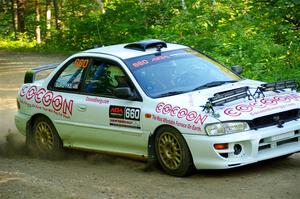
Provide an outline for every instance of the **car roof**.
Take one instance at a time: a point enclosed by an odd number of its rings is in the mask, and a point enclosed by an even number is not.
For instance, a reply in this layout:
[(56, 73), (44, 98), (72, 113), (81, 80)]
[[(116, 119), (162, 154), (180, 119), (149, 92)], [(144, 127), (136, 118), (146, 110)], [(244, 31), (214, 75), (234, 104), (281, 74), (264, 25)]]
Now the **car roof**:
[[(128, 48), (126, 47), (137, 43), (128, 43), (126, 44), (121, 44), (108, 46), (97, 48), (87, 50), (82, 53), (86, 53), (107, 54), (112, 55), (118, 57), (122, 59), (127, 59), (140, 56), (152, 54), (157, 52), (157, 50), (156, 46), (152, 46), (149, 48), (142, 49), (132, 48)], [(177, 44), (169, 43), (164, 43), (168, 46), (165, 48), (166, 47), (161, 48), (161, 52), (164, 52), (173, 50), (184, 49), (188, 47), (186, 46)], [(152, 41), (150, 40), (143, 40), (146, 41)], [(155, 41), (159, 41), (161, 40), (157, 40)]]

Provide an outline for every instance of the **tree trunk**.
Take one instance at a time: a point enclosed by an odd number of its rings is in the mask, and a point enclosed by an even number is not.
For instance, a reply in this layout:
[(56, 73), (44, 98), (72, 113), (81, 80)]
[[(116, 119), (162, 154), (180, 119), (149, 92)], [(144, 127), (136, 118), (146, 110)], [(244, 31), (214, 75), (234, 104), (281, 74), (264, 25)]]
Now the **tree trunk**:
[(39, 0), (35, 0), (35, 4), (36, 18), (35, 17), (36, 21), (36, 27), (35, 31), (36, 35), (36, 41), (39, 45), (41, 42), (41, 37), (40, 22), (40, 12), (41, 14), (40, 2)]
[(18, 7), (17, 0), (12, 0), (12, 5), (11, 3), (12, 9), (11, 8), (12, 12), (12, 15), (13, 25), (15, 37), (16, 40), (17, 38), (17, 33), (19, 29), (18, 26), (19, 22), (18, 21)]
[(46, 0), (46, 38), (50, 38), (51, 34), (50, 30), (51, 28), (51, 0)]
[(59, 10), (58, 0), (53, 0), (54, 11), (55, 21), (56, 29), (59, 30), (61, 29), (61, 24)]
[(65, 0), (61, 0), (60, 3), (60, 8), (63, 8), (64, 6)]
[(27, 0), (18, 0), (17, 2), (18, 10), (17, 8), (18, 18), (18, 32), (24, 33), (25, 31), (25, 1)]

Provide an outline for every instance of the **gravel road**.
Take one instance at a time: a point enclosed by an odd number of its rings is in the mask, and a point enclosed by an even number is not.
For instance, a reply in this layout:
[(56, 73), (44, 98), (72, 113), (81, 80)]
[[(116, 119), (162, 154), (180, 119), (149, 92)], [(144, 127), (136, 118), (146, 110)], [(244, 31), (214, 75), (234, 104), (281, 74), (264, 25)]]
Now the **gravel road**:
[(252, 199), (300, 199), (300, 152), (285, 159), (278, 159), (266, 161), (240, 168), (228, 170), (210, 171), (199, 171), (191, 176), (184, 178), (177, 178), (166, 175), (159, 168), (148, 167), (146, 163), (134, 160), (100, 154), (69, 151), (65, 160), (55, 161), (34, 158), (27, 153), (24, 146), (24, 137), (18, 133), (14, 125), (13, 116), (17, 109), (15, 97), (18, 89), (22, 83), (24, 77), (24, 73), (28, 68), (50, 63), (57, 63), (63, 60), (66, 56), (36, 54), (30, 53), (11, 53), (0, 50), (0, 199), (15, 198), (51, 198), (74, 199), (119, 198), (198, 198), (215, 198), (230, 199), (235, 198)]

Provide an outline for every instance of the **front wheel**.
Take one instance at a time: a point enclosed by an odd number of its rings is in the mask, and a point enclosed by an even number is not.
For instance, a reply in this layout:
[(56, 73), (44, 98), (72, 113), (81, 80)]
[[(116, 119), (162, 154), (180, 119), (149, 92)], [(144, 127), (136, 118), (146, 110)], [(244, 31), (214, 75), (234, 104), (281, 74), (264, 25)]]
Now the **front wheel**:
[(191, 154), (187, 145), (184, 139), (180, 133), (175, 129), (171, 127), (163, 127), (158, 130), (155, 139), (155, 149), (157, 158), (164, 171), (170, 175), (175, 176), (181, 177), (190, 174), (194, 167)]
[(43, 116), (39, 116), (41, 117), (36, 118), (33, 125), (32, 132), (28, 134), (28, 138), (27, 144), (31, 152), (35, 155), (50, 159), (58, 159), (62, 157), (63, 155), (63, 145), (61, 140), (54, 126), (51, 121), (47, 118)]

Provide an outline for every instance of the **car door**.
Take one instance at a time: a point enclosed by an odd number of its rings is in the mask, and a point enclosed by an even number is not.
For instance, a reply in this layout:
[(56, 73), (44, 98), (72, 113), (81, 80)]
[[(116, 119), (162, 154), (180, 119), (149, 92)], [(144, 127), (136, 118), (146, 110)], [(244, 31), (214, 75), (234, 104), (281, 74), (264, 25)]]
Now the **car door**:
[[(113, 152), (134, 154), (139, 155), (145, 155), (147, 148), (147, 138), (142, 129), (141, 119), (142, 111), (142, 103), (137, 91), (125, 71), (118, 62), (113, 60), (89, 57), (82, 59), (82, 63), (89, 63), (89, 66), (85, 68), (84, 76), (81, 83), (81, 90), (77, 93), (69, 93), (68, 96), (74, 98), (74, 110), (71, 120), (67, 121), (59, 121), (64, 124), (64, 128), (68, 128), (63, 135), (65, 139), (65, 144), (70, 147)], [(129, 87), (138, 97), (132, 100), (118, 98), (115, 94), (115, 89), (119, 87)]]
[[(44, 105), (51, 104), (55, 107), (60, 106), (60, 109), (53, 110), (51, 117), (57, 130), (59, 135), (63, 142), (64, 146), (69, 147), (73, 147), (77, 145), (76, 140), (80, 139), (80, 134), (84, 140), (84, 132), (86, 132), (86, 126), (82, 113), (86, 110), (86, 106), (84, 103), (84, 97), (81, 93), (82, 83), (83, 79), (85, 76), (87, 69), (91, 62), (91, 59), (87, 57), (75, 57), (67, 61), (53, 77), (49, 83), (46, 94), (44, 95), (45, 101)], [(45, 97), (48, 92), (50, 97)]]

